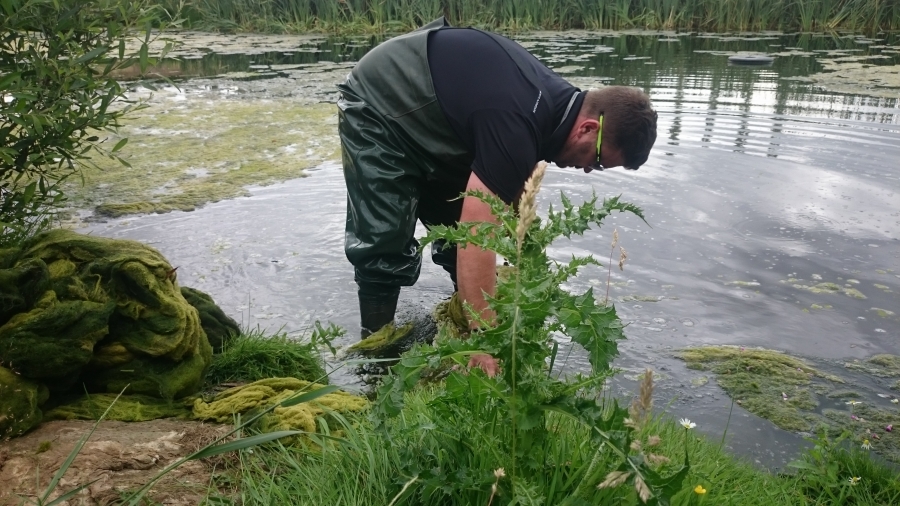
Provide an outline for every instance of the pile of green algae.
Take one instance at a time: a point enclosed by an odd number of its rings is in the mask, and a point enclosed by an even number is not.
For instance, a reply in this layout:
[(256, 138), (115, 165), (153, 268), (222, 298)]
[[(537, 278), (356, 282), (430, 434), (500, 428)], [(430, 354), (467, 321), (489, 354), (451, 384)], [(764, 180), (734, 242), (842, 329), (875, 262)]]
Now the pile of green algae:
[[(215, 354), (241, 331), (205, 292), (178, 286), (174, 269), (156, 250), (137, 242), (82, 235), (66, 230), (56, 230), (37, 236), (19, 247), (0, 250), (0, 440), (21, 435), (47, 419), (101, 419), (136, 422), (169, 417), (223, 422), (270, 407), (298, 393), (323, 387), (299, 378), (268, 378), (234, 387), (206, 398), (198, 395)], [(342, 392), (332, 392), (309, 403), (275, 408), (258, 423), (261, 431), (295, 429), (314, 433), (319, 418), (334, 423), (332, 413), (351, 414), (366, 409), (366, 399)]]
[[(844, 372), (826, 373), (805, 360), (772, 350), (734, 346), (707, 346), (682, 350), (675, 355), (685, 361), (689, 369), (709, 371), (715, 374), (718, 383), (735, 402), (752, 413), (769, 420), (782, 429), (803, 433), (811, 433), (823, 430), (833, 437), (848, 432), (853, 443), (870, 449), (891, 462), (900, 463), (900, 434), (894, 431), (894, 426), (900, 429), (900, 356), (881, 354), (862, 360), (853, 360), (842, 364)], [(885, 391), (869, 396), (856, 377), (873, 384)]]
[(66, 230), (55, 230), (39, 235), (17, 247), (0, 250), (0, 437), (18, 436), (43, 420), (42, 405), (54, 406), (84, 392), (115, 395), (121, 391), (169, 403), (199, 391), (215, 350), (239, 330), (237, 324), (224, 315), (207, 294), (178, 286), (174, 269), (159, 252), (138, 242), (82, 235)]

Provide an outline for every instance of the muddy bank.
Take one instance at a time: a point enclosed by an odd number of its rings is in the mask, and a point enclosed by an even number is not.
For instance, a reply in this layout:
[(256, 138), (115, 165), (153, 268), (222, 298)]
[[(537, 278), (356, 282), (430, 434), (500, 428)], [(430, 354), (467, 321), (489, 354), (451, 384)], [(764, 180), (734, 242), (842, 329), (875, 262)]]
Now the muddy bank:
[[(132, 423), (109, 421), (102, 422), (83, 448), (49, 499), (54, 498), (74, 488), (93, 481), (91, 485), (67, 503), (89, 505), (110, 504), (145, 484), (168, 465), (206, 445), (229, 430), (229, 426), (167, 419)], [(48, 484), (80, 438), (90, 430), (93, 421), (52, 421), (25, 435), (0, 445), (0, 505), (18, 505), (23, 500), (34, 500), (45, 491)], [(199, 505), (215, 487), (214, 474), (222, 469), (223, 460), (190, 461), (169, 474), (153, 487), (147, 497), (155, 504), (180, 505)]]

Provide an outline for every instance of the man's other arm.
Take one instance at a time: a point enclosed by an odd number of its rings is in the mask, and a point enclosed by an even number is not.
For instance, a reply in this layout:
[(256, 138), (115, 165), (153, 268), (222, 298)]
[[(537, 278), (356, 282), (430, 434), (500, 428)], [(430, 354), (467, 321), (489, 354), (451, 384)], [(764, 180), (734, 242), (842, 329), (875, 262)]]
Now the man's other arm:
[[(489, 322), (493, 322), (495, 317), (493, 311), (489, 310), (483, 293), (491, 295), (495, 294), (496, 278), (496, 255), (493, 251), (480, 249), (478, 246), (470, 245), (464, 248), (462, 244), (458, 248), (457, 265), (457, 270), (459, 294), (463, 302), (470, 304), (476, 312), (480, 312), (483, 319)], [(491, 212), (489, 205), (472, 196), (465, 196), (459, 222), (482, 222), (499, 223)], [(478, 190), (487, 195), (495, 195), (473, 171), (468, 181), (466, 191)], [(478, 325), (472, 322), (469, 327), (474, 328)]]

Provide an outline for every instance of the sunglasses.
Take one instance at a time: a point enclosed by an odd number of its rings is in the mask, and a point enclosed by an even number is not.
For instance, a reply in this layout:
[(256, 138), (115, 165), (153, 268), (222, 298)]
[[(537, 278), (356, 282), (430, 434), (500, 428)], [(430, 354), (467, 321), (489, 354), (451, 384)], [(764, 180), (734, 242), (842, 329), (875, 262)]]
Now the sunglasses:
[(597, 157), (596, 162), (589, 167), (593, 170), (597, 170), (601, 171), (605, 169), (604, 168), (601, 162), (602, 135), (603, 123), (603, 114), (600, 114), (598, 118), (598, 131), (596, 149)]

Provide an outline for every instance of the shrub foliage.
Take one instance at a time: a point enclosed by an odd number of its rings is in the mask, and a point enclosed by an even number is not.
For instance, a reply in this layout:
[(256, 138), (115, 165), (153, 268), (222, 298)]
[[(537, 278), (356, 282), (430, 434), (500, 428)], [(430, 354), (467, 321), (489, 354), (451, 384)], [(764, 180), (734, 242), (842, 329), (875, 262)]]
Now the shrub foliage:
[[(114, 79), (114, 73), (136, 64), (145, 69), (153, 62), (148, 54), (149, 23), (160, 18), (159, 9), (144, 1), (116, 0), (0, 0), (0, 246), (27, 236), (47, 225), (64, 200), (59, 183), (79, 172), (79, 164), (87, 162), (92, 151), (113, 157), (126, 143), (125, 138), (110, 148), (103, 145), (103, 132), (115, 131), (121, 118), (141, 104), (123, 99), (126, 89)], [(129, 37), (138, 37), (138, 44), (125, 45)]]

